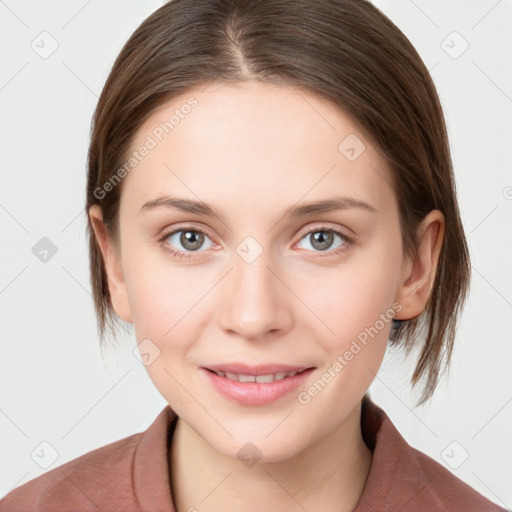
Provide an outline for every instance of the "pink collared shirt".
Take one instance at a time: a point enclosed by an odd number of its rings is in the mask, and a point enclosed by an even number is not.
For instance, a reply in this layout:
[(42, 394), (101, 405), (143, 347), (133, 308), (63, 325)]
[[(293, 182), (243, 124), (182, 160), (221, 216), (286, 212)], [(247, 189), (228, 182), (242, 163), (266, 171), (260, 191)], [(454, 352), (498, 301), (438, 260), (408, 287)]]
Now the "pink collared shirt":
[[(0, 512), (175, 512), (171, 492), (168, 462), (169, 445), (178, 417), (168, 404), (146, 430), (89, 452), (47, 472), (16, 488), (0, 500)], [(505, 508), (498, 506), (469, 486), (432, 458), (410, 446), (401, 435), (383, 410), (365, 395), (362, 403), (361, 424), (363, 438), (373, 452), (371, 468), (360, 499), (353, 512), (506, 512)]]

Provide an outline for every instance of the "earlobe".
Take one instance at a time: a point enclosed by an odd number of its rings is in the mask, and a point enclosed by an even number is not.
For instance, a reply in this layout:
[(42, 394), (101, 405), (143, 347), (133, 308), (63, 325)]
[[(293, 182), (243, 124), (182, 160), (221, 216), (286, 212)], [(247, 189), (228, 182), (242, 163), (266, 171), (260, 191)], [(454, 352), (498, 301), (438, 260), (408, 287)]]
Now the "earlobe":
[(126, 322), (132, 323), (132, 317), (128, 297), (127, 289), (121, 265), (120, 255), (113, 245), (109, 237), (104, 224), (101, 209), (98, 205), (92, 205), (89, 210), (89, 215), (96, 239), (100, 248), (105, 266), (108, 280), (108, 286), (113, 308), (117, 315)]
[(407, 320), (419, 316), (424, 310), (432, 290), (444, 236), (445, 225), (443, 213), (438, 210), (432, 210), (423, 220), (418, 228), (419, 238), (419, 245), (417, 257), (413, 259), (408, 258), (404, 263), (400, 286), (398, 290), (396, 299), (403, 307), (395, 317), (399, 320)]

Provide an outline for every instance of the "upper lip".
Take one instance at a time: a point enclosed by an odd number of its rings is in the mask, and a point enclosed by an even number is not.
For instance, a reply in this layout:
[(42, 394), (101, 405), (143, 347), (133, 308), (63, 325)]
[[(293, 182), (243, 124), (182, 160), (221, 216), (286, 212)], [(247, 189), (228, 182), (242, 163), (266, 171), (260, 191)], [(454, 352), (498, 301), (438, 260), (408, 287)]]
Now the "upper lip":
[(259, 365), (249, 365), (242, 363), (221, 363), (223, 364), (210, 365), (203, 368), (217, 372), (226, 372), (245, 375), (263, 375), (274, 374), (282, 372), (286, 373), (295, 372), (312, 368), (311, 366), (303, 365), (285, 365), (276, 363), (272, 363)]

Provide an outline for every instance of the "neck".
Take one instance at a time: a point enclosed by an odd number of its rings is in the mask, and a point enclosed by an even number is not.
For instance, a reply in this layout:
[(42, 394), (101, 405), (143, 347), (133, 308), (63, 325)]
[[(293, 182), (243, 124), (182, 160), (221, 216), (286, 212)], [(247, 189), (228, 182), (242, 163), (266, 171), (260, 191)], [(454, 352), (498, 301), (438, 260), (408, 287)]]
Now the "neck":
[(361, 404), (359, 402), (342, 423), (326, 436), (306, 449), (284, 461), (259, 463), (249, 467), (236, 460), (218, 452), (179, 418), (173, 434), (169, 456), (172, 494), (176, 511), (183, 512), (196, 509), (204, 512), (221, 510), (228, 512), (242, 509), (246, 512), (269, 510), (305, 509), (309, 512), (332, 510), (350, 512), (356, 507), (364, 487), (371, 465), (372, 453), (363, 440), (360, 427)]

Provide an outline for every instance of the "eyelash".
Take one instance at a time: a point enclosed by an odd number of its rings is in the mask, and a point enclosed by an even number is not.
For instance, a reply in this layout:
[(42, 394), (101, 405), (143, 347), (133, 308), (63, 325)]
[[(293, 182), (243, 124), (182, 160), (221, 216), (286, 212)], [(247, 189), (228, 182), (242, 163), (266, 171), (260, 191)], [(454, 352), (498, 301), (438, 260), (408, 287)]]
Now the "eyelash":
[[(182, 231), (190, 231), (202, 234), (211, 238), (207, 232), (198, 228), (190, 226), (182, 226), (177, 229), (174, 229), (163, 234), (159, 241), (162, 245), (164, 250), (171, 254), (174, 257), (179, 259), (183, 258), (188, 259), (193, 256), (194, 252), (202, 252), (200, 251), (194, 251), (187, 253), (188, 252), (179, 251), (164, 243), (170, 236)], [(336, 228), (319, 226), (321, 227), (316, 227), (302, 234), (300, 240), (306, 236), (318, 232), (330, 232), (338, 234), (342, 238), (344, 239), (344, 243), (336, 249), (331, 251), (324, 251), (328, 255), (318, 254), (313, 256), (314, 258), (319, 257), (326, 257), (341, 254), (346, 251), (351, 246), (353, 242), (352, 238), (348, 237), (344, 232)]]

